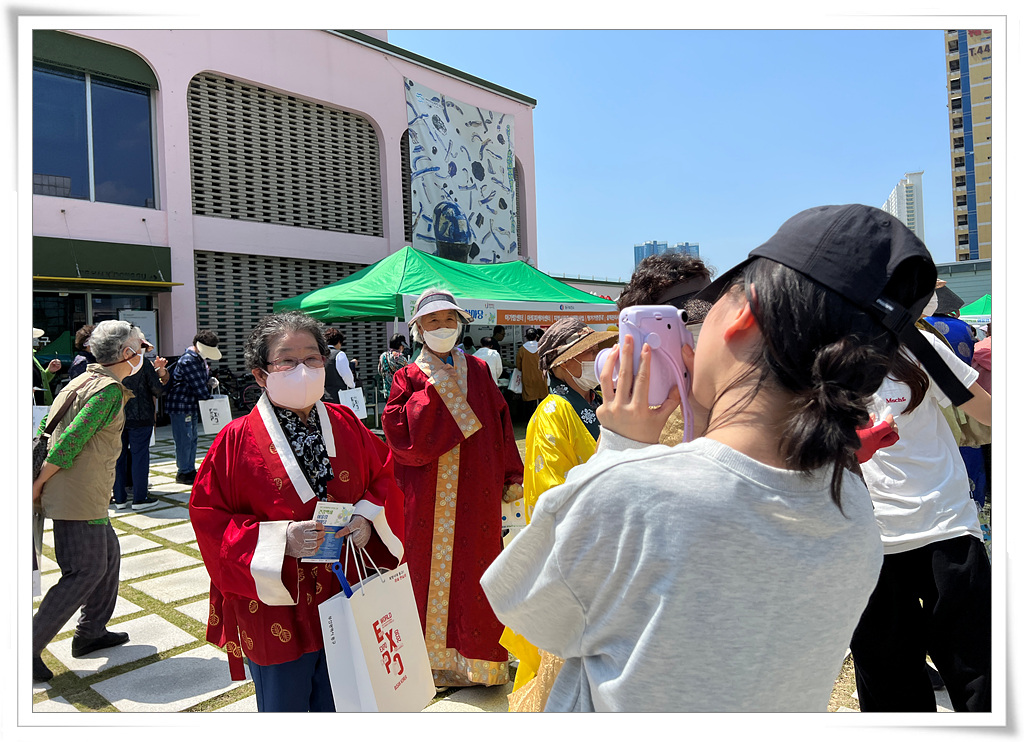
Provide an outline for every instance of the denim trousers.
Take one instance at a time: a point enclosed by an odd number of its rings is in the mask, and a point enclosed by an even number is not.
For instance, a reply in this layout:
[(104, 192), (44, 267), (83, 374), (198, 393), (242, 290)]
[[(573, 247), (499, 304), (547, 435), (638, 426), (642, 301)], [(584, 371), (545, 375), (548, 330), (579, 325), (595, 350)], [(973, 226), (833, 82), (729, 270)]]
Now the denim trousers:
[(185, 474), (196, 470), (195, 461), (197, 450), (198, 422), (199, 417), (198, 413), (185, 414), (173, 413), (169, 415), (171, 423), (172, 434), (175, 446), (175, 454), (178, 474)]
[(127, 480), (126, 474), (130, 475), (133, 488), (133, 501), (138, 502), (144, 501), (148, 495), (148, 480), (150, 456), (150, 441), (154, 426), (124, 428), (122, 434), (122, 450), (115, 466), (114, 497), (115, 503), (124, 503), (127, 498), (126, 484)]

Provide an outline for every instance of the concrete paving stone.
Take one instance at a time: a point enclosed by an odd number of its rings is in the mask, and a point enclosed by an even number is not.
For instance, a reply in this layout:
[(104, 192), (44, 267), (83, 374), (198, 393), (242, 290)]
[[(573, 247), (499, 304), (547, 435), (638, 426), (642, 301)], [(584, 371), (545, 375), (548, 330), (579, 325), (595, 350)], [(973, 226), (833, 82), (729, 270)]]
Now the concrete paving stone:
[(55, 570), (59, 570), (59, 565), (53, 560), (44, 555), (41, 555), (38, 563), (41, 573), (49, 572)]
[(120, 572), (120, 581), (129, 580), (174, 569), (201, 564), (200, 560), (173, 550), (166, 548), (161, 550), (135, 556), (122, 557)]
[(514, 683), (510, 682), (502, 686), (482, 687), (471, 687), (460, 690), (426, 707), (423, 711), (430, 712), (508, 712), (508, 694), (512, 692)]
[(226, 692), (247, 681), (231, 681), (226, 654), (210, 644), (200, 647), (95, 684), (91, 687), (121, 712), (175, 712), (191, 707), (203, 701)]
[(34, 704), (32, 709), (32, 713), (76, 712), (80, 711), (74, 705), (62, 697), (55, 697), (57, 698), (46, 699)]
[(48, 521), (46, 522), (51, 524), (49, 530), (44, 530), (42, 540), (43, 544), (53, 548), (54, 544), (53, 538), (52, 523)]
[(48, 645), (49, 651), (70, 670), (80, 677), (85, 677), (130, 662), (184, 645), (196, 641), (195, 637), (158, 616), (150, 614), (118, 624), (108, 625), (111, 631), (126, 631), (129, 635), (129, 642), (123, 645), (96, 652), (81, 658), (72, 658), (71, 653), (71, 637)]
[[(143, 610), (138, 606), (119, 595), (116, 601), (112, 617), (114, 619)], [(78, 609), (75, 613), (58, 632), (58, 635), (67, 631), (73, 630), (77, 625), (78, 620), (81, 614), (81, 609)], [(38, 611), (34, 610), (33, 615)]]
[(205, 598), (195, 602), (182, 605), (174, 609), (196, 620), (205, 625), (209, 616), (209, 600)]
[(254, 693), (252, 695), (228, 705), (215, 710), (215, 712), (249, 712), (254, 713), (258, 712), (256, 697)]
[(36, 600), (41, 600), (46, 594), (50, 588), (58, 582), (61, 576), (60, 571), (41, 574), (40, 584), (41, 594)]
[(935, 691), (937, 711), (942, 712), (953, 712), (952, 704), (947, 690), (944, 687), (943, 689)]
[(154, 496), (161, 497), (166, 497), (172, 495), (183, 493), (187, 494), (191, 492), (191, 486), (171, 481), (166, 483), (153, 486), (150, 489)]
[(136, 534), (119, 535), (119, 542), (122, 555), (130, 554), (154, 548), (162, 545)]
[(210, 588), (210, 582), (208, 574), (204, 566), (200, 566), (194, 569), (186, 570), (162, 577), (136, 582), (131, 586), (163, 602), (172, 602), (208, 592)]
[(121, 519), (121, 522), (128, 524), (137, 529), (144, 530), (177, 521), (187, 520), (189, 516), (186, 507), (173, 506), (168, 508), (139, 513)]
[(161, 528), (148, 531), (149, 534), (163, 538), (179, 544), (189, 543), (196, 540), (195, 533), (190, 521), (182, 524), (173, 526), (166, 528)]

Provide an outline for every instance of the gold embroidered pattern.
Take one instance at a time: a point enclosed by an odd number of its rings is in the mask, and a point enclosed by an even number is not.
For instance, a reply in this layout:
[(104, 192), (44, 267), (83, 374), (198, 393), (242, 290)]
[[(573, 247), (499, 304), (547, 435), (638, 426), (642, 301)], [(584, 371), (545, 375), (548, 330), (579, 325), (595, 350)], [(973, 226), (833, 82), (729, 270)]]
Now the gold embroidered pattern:
[(251, 600), (248, 607), (249, 612), (253, 614), (257, 612), (258, 608), (258, 602), (255, 600)]
[(277, 454), (277, 450), (275, 445), (273, 443), (269, 444), (269, 451), (270, 453), (275, 455)]
[(417, 364), (428, 378), (428, 383), (434, 386), (440, 398), (460, 428), (465, 439), (482, 428), (482, 425), (470, 407), (465, 397), (467, 393), (467, 361), (462, 353), (453, 350), (454, 369), (443, 370), (449, 368), (439, 359), (425, 351), (417, 358)]
[(342, 470), (339, 475), (340, 482), (348, 482), (350, 478), (350, 473), (346, 470)]
[(502, 685), (508, 682), (508, 667), (506, 662), (498, 662), (483, 660), (476, 660), (463, 657), (456, 649), (450, 648), (445, 650), (439, 666), (435, 664), (432, 658), (431, 665), (435, 685), (462, 686), (474, 684), (493, 685)]
[(225, 650), (230, 654), (236, 657), (241, 658), (242, 654), (241, 646), (237, 643), (233, 641), (228, 641), (225, 646)]
[(430, 584), (428, 585), (425, 638), (432, 667), (441, 667), (434, 662), (440, 662), (447, 644), (447, 629), (455, 521), (459, 468), (459, 445), (441, 456), (438, 463), (435, 498), (434, 527), (431, 550)]
[(309, 593), (307, 593), (306, 597), (307, 601), (307, 605), (311, 605), (313, 599), (313, 595)]
[(297, 571), (298, 575), (298, 582), (300, 582), (304, 581), (305, 577), (305, 573), (304, 569), (300, 567)]
[(211, 605), (209, 615), (209, 626), (217, 626), (220, 622), (220, 617), (216, 614), (215, 609), (213, 605)]
[(271, 627), (271, 634), (279, 639), (284, 643), (288, 643), (292, 637), (290, 630), (283, 628), (280, 623), (275, 622)]
[(282, 478), (278, 477), (274, 477), (274, 484), (276, 488), (280, 491), (283, 489), (283, 482)]
[(248, 637), (244, 631), (240, 631), (242, 643), (251, 651), (253, 649), (254, 641), (249, 637)]

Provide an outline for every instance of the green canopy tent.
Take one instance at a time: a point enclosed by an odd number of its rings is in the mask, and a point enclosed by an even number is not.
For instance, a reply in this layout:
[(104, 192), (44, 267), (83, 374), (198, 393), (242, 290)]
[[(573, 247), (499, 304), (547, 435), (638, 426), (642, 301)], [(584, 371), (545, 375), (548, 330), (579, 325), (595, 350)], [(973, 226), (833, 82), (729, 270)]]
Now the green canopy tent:
[(990, 320), (991, 316), (991, 294), (986, 294), (975, 301), (960, 308), (960, 318), (966, 321), (970, 318), (978, 318), (984, 321)]
[(618, 318), (614, 303), (562, 283), (520, 261), (495, 265), (480, 265), (460, 263), (439, 258), (407, 246), (392, 255), (333, 284), (274, 303), (274, 312), (300, 310), (324, 322), (356, 320), (375, 321), (405, 320), (416, 298), (425, 289), (438, 286), (451, 290), (462, 306), (483, 324), (524, 324), (547, 325), (559, 317), (573, 315), (596, 322), (606, 322), (609, 315)]

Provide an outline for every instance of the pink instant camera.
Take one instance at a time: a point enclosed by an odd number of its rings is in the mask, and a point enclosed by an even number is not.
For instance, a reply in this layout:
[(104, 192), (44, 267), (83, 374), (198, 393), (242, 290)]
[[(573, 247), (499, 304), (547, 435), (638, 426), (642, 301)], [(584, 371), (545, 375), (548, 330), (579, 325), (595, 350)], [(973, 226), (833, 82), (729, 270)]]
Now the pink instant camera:
[[(652, 349), (648, 402), (649, 406), (658, 406), (665, 402), (673, 386), (679, 387), (684, 420), (684, 442), (692, 439), (692, 414), (688, 400), (691, 384), (689, 373), (682, 360), (681, 350), (684, 345), (695, 346), (692, 334), (686, 326), (686, 316), (684, 311), (669, 305), (643, 305), (625, 308), (619, 314), (619, 344), (628, 335), (633, 337), (633, 362), (634, 378), (639, 368), (642, 346), (646, 342)], [(599, 377), (612, 349), (604, 349), (598, 353), (595, 363), (595, 371)], [(617, 360), (613, 373), (613, 382), (618, 382), (619, 366)]]

